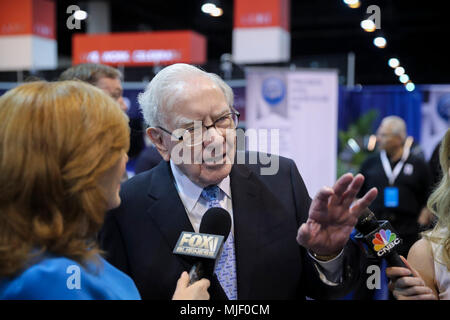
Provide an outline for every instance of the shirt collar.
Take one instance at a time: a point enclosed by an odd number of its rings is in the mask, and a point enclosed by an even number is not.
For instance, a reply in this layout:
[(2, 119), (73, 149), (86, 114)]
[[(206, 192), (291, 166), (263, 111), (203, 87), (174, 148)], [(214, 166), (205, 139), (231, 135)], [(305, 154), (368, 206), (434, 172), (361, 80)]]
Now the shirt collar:
[[(197, 202), (202, 192), (203, 188), (199, 186), (193, 182), (174, 164), (172, 160), (170, 160), (170, 164), (175, 181), (175, 185), (182, 201), (189, 213), (190, 213)], [(230, 178), (228, 174), (218, 185), (219, 187), (227, 197), (231, 199)]]

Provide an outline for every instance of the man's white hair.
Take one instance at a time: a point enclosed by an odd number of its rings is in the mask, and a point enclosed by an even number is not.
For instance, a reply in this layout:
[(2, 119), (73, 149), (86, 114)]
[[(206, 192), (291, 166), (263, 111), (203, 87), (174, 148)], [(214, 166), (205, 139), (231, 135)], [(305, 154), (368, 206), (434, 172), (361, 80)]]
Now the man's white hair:
[(177, 115), (170, 114), (171, 109), (175, 103), (181, 96), (182, 92), (189, 80), (196, 76), (203, 76), (208, 78), (214, 82), (223, 92), (228, 105), (230, 108), (233, 106), (234, 98), (233, 92), (229, 85), (222, 80), (219, 76), (213, 73), (208, 73), (194, 66), (188, 64), (178, 63), (166, 67), (156, 74), (147, 86), (144, 92), (140, 93), (138, 97), (138, 101), (146, 123), (149, 127), (162, 126), (166, 125), (168, 117), (176, 117)]

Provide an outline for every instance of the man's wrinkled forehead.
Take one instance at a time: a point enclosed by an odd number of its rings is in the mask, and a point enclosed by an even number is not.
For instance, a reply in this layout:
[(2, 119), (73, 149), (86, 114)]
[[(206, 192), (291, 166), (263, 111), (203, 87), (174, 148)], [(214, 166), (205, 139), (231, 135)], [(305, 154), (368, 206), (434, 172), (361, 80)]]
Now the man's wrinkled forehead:
[(169, 90), (166, 90), (166, 95), (162, 103), (166, 106), (163, 109), (170, 112), (175, 104), (181, 99), (185, 98), (186, 96), (195, 92), (195, 86), (198, 80), (195, 80), (200, 77), (198, 76), (184, 76), (177, 79), (170, 85)]
[(165, 108), (162, 109), (164, 110), (169, 110), (170, 112), (171, 107), (176, 103), (178, 99), (182, 98), (184, 93), (186, 89), (186, 82), (181, 80), (176, 82), (171, 85), (170, 90), (167, 90), (167, 92), (162, 102), (164, 104)]
[[(171, 122), (179, 127), (183, 127), (196, 121), (203, 121), (205, 116), (204, 112), (193, 112), (190, 117), (180, 114), (179, 110), (176, 110), (175, 106), (184, 100), (191, 99), (200, 99), (204, 89), (213, 89), (223, 93), (219, 86), (210, 79), (203, 76), (196, 76), (189, 78), (181, 79), (172, 85), (171, 90), (167, 91), (167, 95), (163, 102), (165, 106), (163, 109), (165, 119), (171, 119)], [(224, 114), (224, 113), (229, 112), (230, 108), (224, 95), (224, 102), (222, 106), (212, 114), (206, 115), (211, 117), (213, 119)], [(193, 110), (182, 110), (189, 112)]]

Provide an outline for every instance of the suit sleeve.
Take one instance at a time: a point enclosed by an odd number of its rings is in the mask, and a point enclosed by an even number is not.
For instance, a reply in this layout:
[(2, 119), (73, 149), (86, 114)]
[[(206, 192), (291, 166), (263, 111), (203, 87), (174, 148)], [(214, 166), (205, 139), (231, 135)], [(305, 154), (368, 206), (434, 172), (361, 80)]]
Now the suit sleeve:
[(128, 265), (128, 260), (125, 245), (123, 239), (117, 219), (115, 215), (117, 210), (120, 210), (121, 206), (120, 208), (107, 212), (105, 221), (103, 226), (99, 233), (98, 239), (101, 249), (105, 251), (105, 259), (111, 264), (125, 273), (130, 275), (130, 271)]

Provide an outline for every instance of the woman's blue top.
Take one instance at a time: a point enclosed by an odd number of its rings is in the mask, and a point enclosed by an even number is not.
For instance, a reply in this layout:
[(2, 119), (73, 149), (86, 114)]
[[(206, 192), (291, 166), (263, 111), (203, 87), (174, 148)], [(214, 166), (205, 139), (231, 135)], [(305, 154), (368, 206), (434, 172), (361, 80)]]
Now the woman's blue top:
[(59, 256), (46, 255), (43, 259), (32, 265), (16, 276), (12, 277), (0, 277), (0, 299), (25, 300), (141, 300), (140, 295), (132, 279), (124, 273), (114, 267), (98, 255), (99, 263), (89, 262), (86, 267), (70, 259)]

